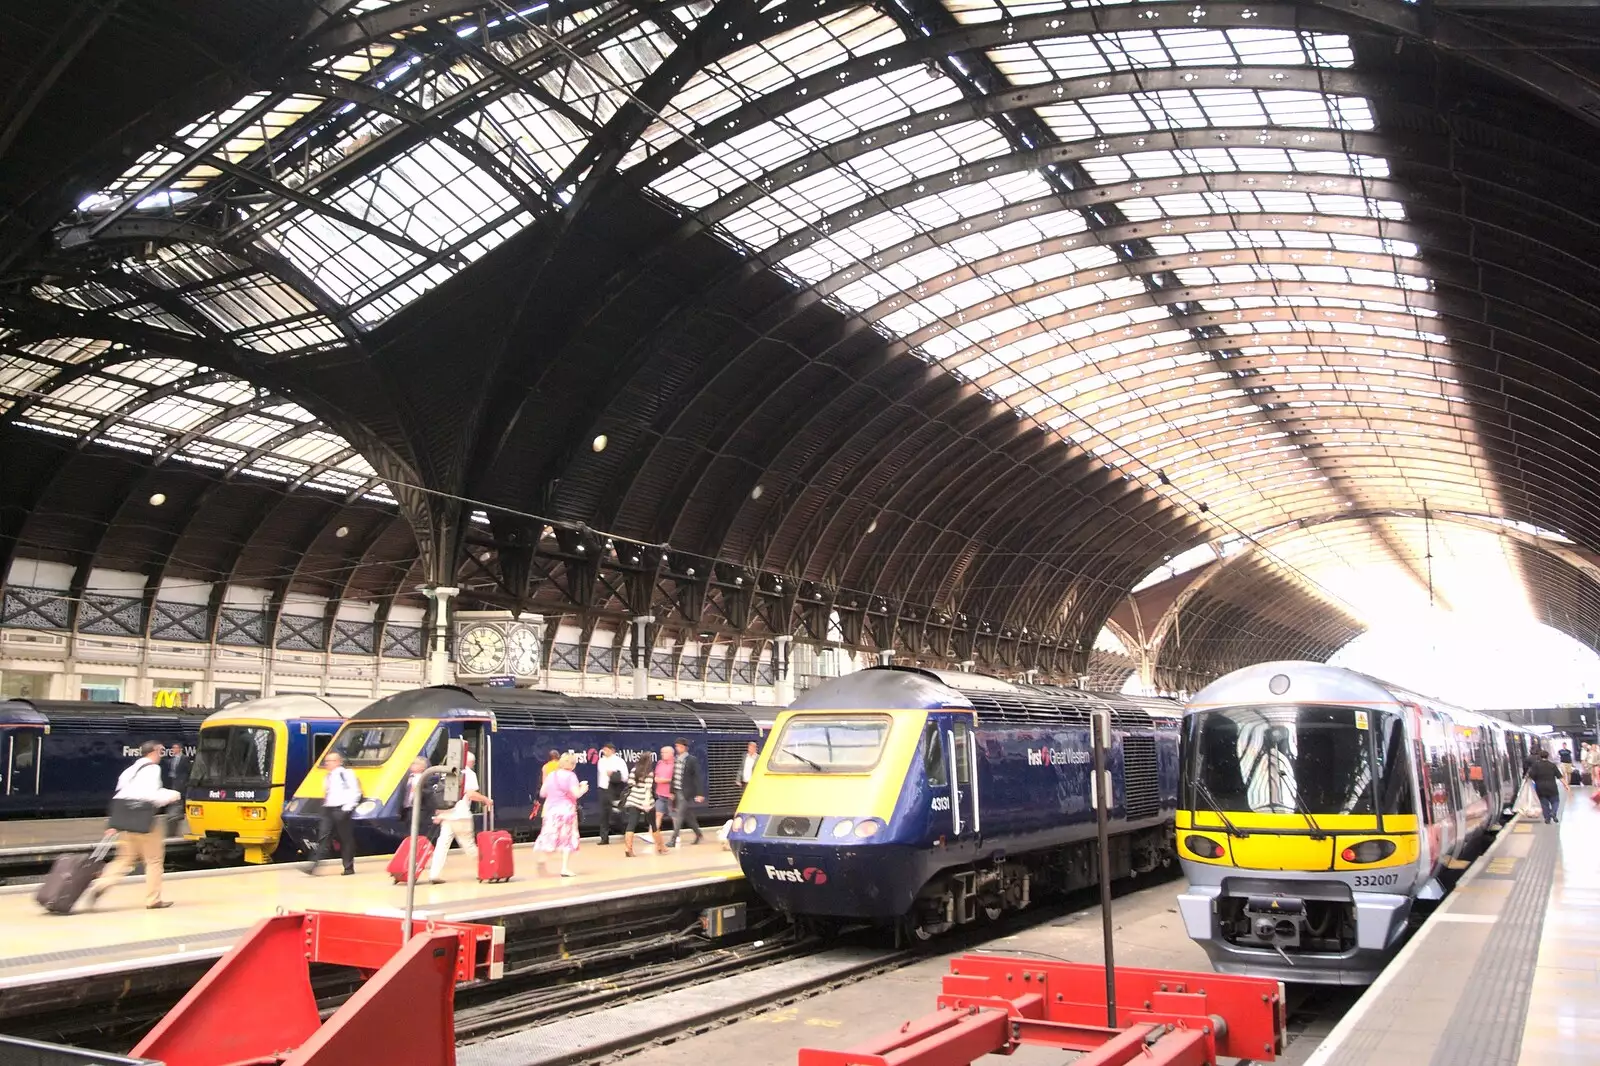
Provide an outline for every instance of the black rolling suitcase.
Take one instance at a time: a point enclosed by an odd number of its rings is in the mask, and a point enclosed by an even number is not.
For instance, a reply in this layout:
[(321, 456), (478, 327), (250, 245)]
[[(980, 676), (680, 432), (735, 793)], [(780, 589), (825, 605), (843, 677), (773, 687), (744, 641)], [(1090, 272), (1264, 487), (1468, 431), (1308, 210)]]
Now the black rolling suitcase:
[(66, 854), (56, 859), (35, 897), (37, 902), (48, 911), (55, 914), (68, 914), (80, 898), (105, 868), (113, 839), (108, 836), (88, 854)]

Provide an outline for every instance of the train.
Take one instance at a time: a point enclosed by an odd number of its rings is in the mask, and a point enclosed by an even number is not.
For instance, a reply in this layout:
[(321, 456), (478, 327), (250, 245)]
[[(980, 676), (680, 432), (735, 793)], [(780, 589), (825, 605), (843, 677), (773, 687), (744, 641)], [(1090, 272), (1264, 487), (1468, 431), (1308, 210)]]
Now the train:
[(913, 940), (927, 940), (953, 927), (1026, 907), (1039, 893), (1088, 887), (1099, 879), (1096, 802), (1093, 786), (1091, 721), (1096, 712), (1109, 716), (1110, 736), (1106, 753), (1113, 878), (1152, 871), (1174, 860), (1172, 825), (1178, 797), (1180, 706), (1169, 701), (1016, 684), (982, 675), (892, 666), (873, 668), (827, 681), (805, 692), (777, 717), (734, 818), (729, 842), (749, 883), (773, 908), (802, 921), (835, 925), (855, 921), (898, 926)]
[[(639, 753), (655, 751), (683, 738), (700, 761), (707, 791), (698, 815), (708, 824), (718, 824), (734, 814), (740, 793), (739, 777), (748, 743), (761, 740), (759, 727), (746, 708), (694, 701), (576, 697), (547, 691), (445, 685), (407, 691), (378, 700), (346, 720), (330, 744), (357, 776), (365, 798), (356, 808), (353, 821), (358, 852), (368, 854), (395, 851), (409, 831), (409, 812), (405, 805), (408, 767), (420, 755), (436, 765), (443, 762), (450, 740), (462, 740), (476, 758), (481, 790), (494, 800), (498, 826), (522, 840), (535, 836), (539, 824), (532, 816), (548, 751), (575, 752), (579, 759), (578, 773), (592, 788), (579, 804), (580, 827), (597, 828), (600, 816), (594, 769), (600, 747), (610, 742), (630, 764)], [(299, 849), (309, 853), (319, 832), (325, 772), (313, 767), (285, 808), (285, 830)]]
[(1415, 903), (1442, 898), (1442, 877), (1510, 817), (1536, 737), (1505, 721), (1450, 706), (1351, 670), (1319, 663), (1287, 661), (1248, 666), (1210, 683), (1190, 699), (1183, 718), (1180, 805), (1175, 817), (1179, 859), (1190, 886), (1178, 899), (1187, 934), (1205, 949), (1216, 971), (1320, 984), (1369, 985), (1405, 940)]
[(143, 741), (156, 740), (167, 748), (161, 764), (167, 786), (183, 791), (207, 711), (181, 708), (149, 708), (132, 704), (14, 698), (0, 700), (0, 817), (91, 817), (105, 814), (119, 775), (138, 754)]
[(201, 862), (258, 864), (292, 856), (294, 848), (283, 836), (283, 811), (286, 797), (294, 792), (312, 767), (318, 765), (343, 721), (373, 701), (367, 698), (282, 695), (233, 704), (208, 716), (200, 727), (195, 757), (184, 789), (188, 839), (195, 842), (197, 857)]

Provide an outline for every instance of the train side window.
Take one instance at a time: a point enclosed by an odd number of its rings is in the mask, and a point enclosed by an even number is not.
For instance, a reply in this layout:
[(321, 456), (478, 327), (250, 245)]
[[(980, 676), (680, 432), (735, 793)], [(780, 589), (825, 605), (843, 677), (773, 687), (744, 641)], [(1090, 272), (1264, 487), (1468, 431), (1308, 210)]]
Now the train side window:
[(423, 749), (423, 753), (430, 765), (442, 765), (447, 757), (449, 737), (445, 727), (441, 726), (436, 729)]
[(970, 772), (971, 768), (970, 757), (971, 734), (967, 725), (963, 724), (956, 724), (953, 731), (953, 748), (956, 764), (956, 774), (958, 785), (965, 786), (970, 783)]
[(942, 733), (937, 723), (930, 721), (925, 730), (923, 763), (925, 776), (929, 786), (942, 788), (948, 786), (948, 764), (946, 760)]
[(333, 738), (333, 733), (315, 733), (312, 737), (312, 755), (311, 764), (315, 766), (320, 765), (327, 749)]

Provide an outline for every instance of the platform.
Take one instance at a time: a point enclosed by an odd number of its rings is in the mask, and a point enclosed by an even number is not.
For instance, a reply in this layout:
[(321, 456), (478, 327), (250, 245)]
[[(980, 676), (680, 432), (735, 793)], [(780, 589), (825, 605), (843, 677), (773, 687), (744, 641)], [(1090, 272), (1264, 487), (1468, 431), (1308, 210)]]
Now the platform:
[[(405, 885), (394, 885), (384, 871), (387, 856), (359, 859), (355, 876), (341, 876), (337, 862), (325, 864), (315, 877), (308, 877), (300, 864), (181, 873), (167, 877), (163, 893), (175, 906), (161, 911), (144, 910), (142, 884), (132, 877), (107, 894), (95, 909), (66, 916), (47, 915), (35, 904), (33, 886), (0, 888), (0, 996), (0, 1019), (61, 1002), (63, 996), (77, 1000), (90, 982), (121, 987), (186, 987), (210, 961), (220, 956), (256, 921), (282, 910), (319, 909), (395, 914), (404, 906)], [(569, 912), (579, 909), (622, 912), (645, 897), (694, 898), (695, 889), (724, 887), (743, 878), (732, 855), (713, 843), (627, 858), (616, 841), (606, 848), (585, 844), (571, 862), (578, 876), (563, 879), (554, 872), (537, 878), (531, 844), (516, 847), (517, 878), (502, 884), (478, 884), (474, 864), (458, 852), (451, 856), (442, 885), (419, 884), (415, 896), (418, 916), (467, 921), (504, 921), (539, 918), (542, 912)], [(187, 973), (169, 981), (179, 967)]]
[(1525, 1066), (1600, 1061), (1600, 851), (1594, 847), (1600, 816), (1589, 800), (1590, 789), (1580, 788), (1566, 795), (1561, 824), (1548, 826), (1526, 817), (1505, 831), (1309, 1059), (1308, 1066)]

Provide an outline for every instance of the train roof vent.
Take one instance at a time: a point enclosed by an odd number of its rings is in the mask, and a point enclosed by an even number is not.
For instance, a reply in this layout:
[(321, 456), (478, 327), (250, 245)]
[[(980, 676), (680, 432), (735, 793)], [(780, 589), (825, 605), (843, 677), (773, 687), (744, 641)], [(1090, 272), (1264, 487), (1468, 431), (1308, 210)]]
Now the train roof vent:
[(1087, 725), (1090, 720), (1088, 710), (1055, 701), (1039, 694), (1025, 692), (1013, 693), (968, 691), (966, 694), (981, 721), (998, 721), (1049, 724), (1074, 724)]
[(1118, 694), (1094, 692), (1090, 690), (1049, 685), (1038, 685), (1038, 689), (1052, 699), (1081, 709), (1085, 715), (1094, 710), (1109, 709), (1111, 716), (1112, 728), (1120, 730), (1140, 729), (1147, 730), (1154, 726), (1153, 718), (1137, 699)]

